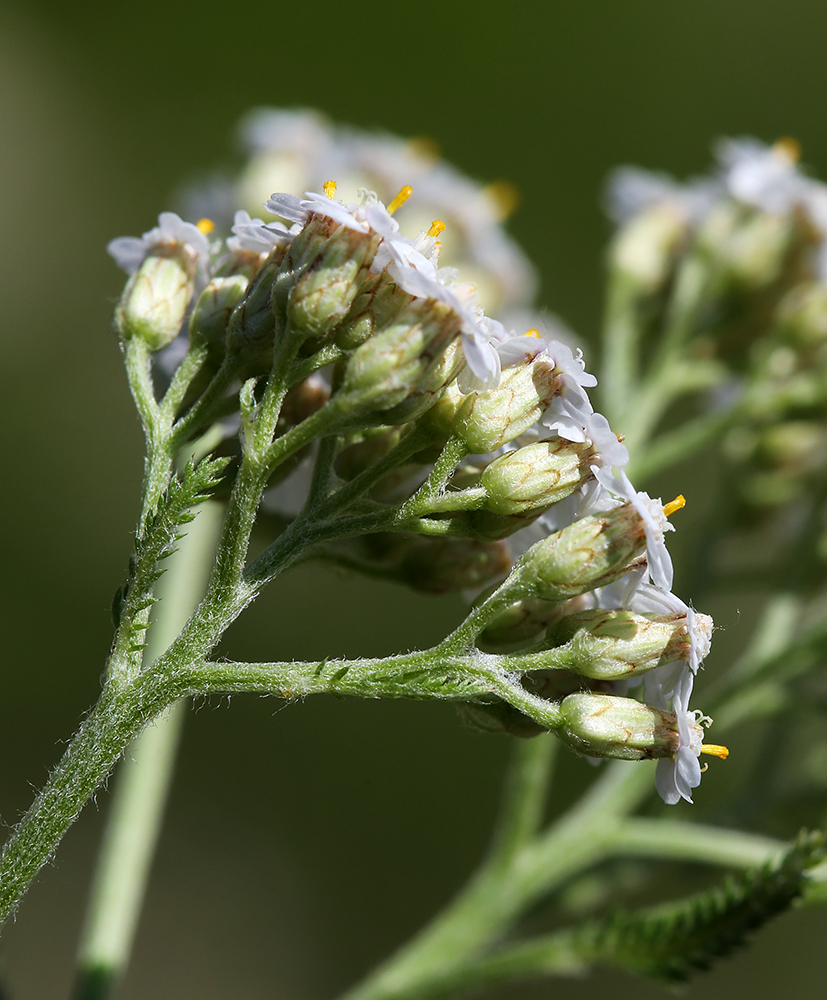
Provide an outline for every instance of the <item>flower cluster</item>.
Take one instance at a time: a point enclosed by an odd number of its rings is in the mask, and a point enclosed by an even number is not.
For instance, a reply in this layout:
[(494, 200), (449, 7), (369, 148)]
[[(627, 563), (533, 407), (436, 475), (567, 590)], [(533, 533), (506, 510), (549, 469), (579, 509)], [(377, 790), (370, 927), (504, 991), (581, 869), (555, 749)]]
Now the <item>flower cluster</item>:
[[(490, 623), (480, 641), (509, 644), (518, 664), (541, 634), (556, 671), (561, 706), (558, 736), (587, 757), (659, 758), (657, 786), (665, 801), (689, 800), (700, 779), (701, 731), (688, 704), (695, 675), (708, 649), (712, 622), (672, 595), (672, 563), (663, 540), (681, 500), (666, 505), (634, 489), (623, 470), (630, 455), (605, 416), (595, 411), (588, 392), (598, 381), (586, 371), (582, 353), (534, 329), (521, 333), (484, 311), (474, 284), (459, 281), (456, 269), (440, 266), (446, 222), (436, 217), (416, 235), (403, 235), (395, 214), (412, 194), (407, 184), (386, 204), (372, 190), (360, 189), (355, 200), (339, 200), (335, 181), (325, 180), (319, 192), (273, 194), (264, 205), (269, 222), (237, 209), (228, 238), (208, 240), (212, 223), (191, 224), (168, 212), (140, 239), (115, 239), (108, 250), (131, 276), (117, 314), (121, 338), (142, 341), (175, 371), (186, 350), (213, 380), (187, 400), (194, 427), (230, 417), (238, 405), (242, 434), (230, 418), (228, 451), (247, 448), (263, 378), (277, 365), (289, 381), (275, 439), (310, 420), (332, 444), (331, 473), (342, 496), (363, 487), (373, 512), (387, 512), (393, 529), (329, 544), (319, 556), (434, 592), (515, 586), (515, 600)], [(307, 504), (319, 441), (304, 448), (270, 480), (266, 506), (288, 522)], [(637, 743), (621, 737), (625, 721), (640, 720)], [(624, 696), (629, 685), (643, 681), (644, 703)], [(605, 637), (625, 643), (623, 657), (608, 655)], [(597, 723), (609, 704), (613, 729)], [(173, 362), (161, 349), (179, 343)]]

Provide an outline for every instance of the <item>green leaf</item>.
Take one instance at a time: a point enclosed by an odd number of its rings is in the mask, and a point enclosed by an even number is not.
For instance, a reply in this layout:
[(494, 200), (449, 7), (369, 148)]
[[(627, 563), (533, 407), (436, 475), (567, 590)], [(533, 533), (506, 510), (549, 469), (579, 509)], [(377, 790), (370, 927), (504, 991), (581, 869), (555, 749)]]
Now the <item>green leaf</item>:
[(728, 955), (744, 943), (746, 937), (777, 915), (789, 909), (804, 890), (808, 871), (824, 859), (827, 853), (824, 834), (802, 832), (786, 854), (776, 862), (727, 878), (721, 885), (676, 903), (633, 913), (617, 912), (602, 922), (584, 929), (580, 943), (596, 961), (606, 961), (671, 982), (686, 981), (694, 971), (706, 969), (717, 959)]

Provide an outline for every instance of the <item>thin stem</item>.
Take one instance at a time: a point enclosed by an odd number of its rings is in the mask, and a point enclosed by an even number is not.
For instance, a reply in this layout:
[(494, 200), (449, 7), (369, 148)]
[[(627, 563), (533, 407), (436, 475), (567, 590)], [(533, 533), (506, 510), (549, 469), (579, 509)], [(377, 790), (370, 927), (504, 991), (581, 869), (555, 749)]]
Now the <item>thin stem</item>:
[(483, 602), (472, 610), (464, 622), (441, 643), (439, 647), (447, 652), (458, 652), (470, 648), (476, 638), (494, 618), (522, 596), (526, 590), (519, 564), (500, 587)]
[(646, 447), (637, 449), (637, 457), (632, 458), (626, 472), (636, 481), (652, 477), (680, 462), (684, 462), (701, 449), (718, 441), (721, 435), (741, 417), (743, 412), (739, 406), (734, 407), (709, 414), (704, 414), (680, 426), (675, 430), (659, 436)]
[(546, 734), (530, 739), (517, 739), (513, 748), (511, 764), (506, 779), (502, 803), (488, 863), (494, 866), (505, 866), (511, 864), (515, 855), (537, 835), (543, 821), (551, 774), (559, 742)]
[[(78, 952), (78, 977), (75, 990), (76, 1000), (105, 1000), (127, 967), (172, 777), (176, 755), (188, 703), (182, 700), (173, 705), (132, 743), (118, 772), (111, 813), (104, 836)], [(160, 601), (154, 623), (149, 632), (145, 660), (151, 664), (176, 638), (206, 587), (221, 522), (221, 508), (217, 503), (202, 504), (155, 591)]]
[(143, 338), (133, 337), (125, 343), (125, 367), (131, 392), (143, 424), (148, 442), (156, 434), (160, 417), (160, 412), (155, 397), (150, 365), (151, 361), (151, 351)]
[(220, 367), (203, 393), (173, 428), (172, 449), (177, 451), (198, 431), (208, 424), (213, 422), (214, 414), (221, 409), (227, 391), (243, 369), (243, 361), (237, 355), (226, 355)]
[(312, 475), (312, 479), (306, 503), (308, 508), (312, 508), (327, 496), (330, 488), (333, 467), (340, 441), (339, 436), (332, 435), (322, 439), (319, 444)]
[(633, 402), (639, 375), (638, 351), (641, 332), (641, 319), (637, 307), (640, 297), (638, 286), (619, 270), (610, 275), (604, 321), (602, 343), (603, 351), (601, 383), (606, 414), (613, 425), (622, 426), (626, 411)]
[(175, 372), (161, 403), (161, 411), (170, 425), (175, 418), (179, 408), (193, 380), (199, 372), (207, 359), (208, 350), (205, 344), (190, 345), (189, 349)]
[(341, 486), (334, 494), (318, 505), (314, 513), (316, 517), (327, 518), (346, 511), (351, 504), (365, 495), (373, 486), (395, 470), (412, 456), (432, 442), (434, 434), (422, 424), (414, 424), (401, 438), (394, 448), (372, 465), (349, 482)]
[(613, 848), (615, 854), (688, 861), (739, 868), (758, 866), (782, 856), (790, 845), (764, 836), (692, 823), (659, 819), (631, 818), (621, 824), (616, 831)]

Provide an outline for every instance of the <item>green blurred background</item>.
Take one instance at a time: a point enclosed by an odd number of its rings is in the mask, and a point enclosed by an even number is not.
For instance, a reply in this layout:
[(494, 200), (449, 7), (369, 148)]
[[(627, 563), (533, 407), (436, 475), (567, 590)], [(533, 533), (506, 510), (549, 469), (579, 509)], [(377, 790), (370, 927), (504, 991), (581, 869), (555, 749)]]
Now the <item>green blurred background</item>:
[[(96, 695), (111, 633), (109, 606), (128, 559), (142, 468), (141, 431), (129, 400), (110, 317), (122, 278), (103, 250), (110, 237), (148, 230), (182, 179), (233, 162), (232, 129), (239, 116), (252, 105), (315, 106), (342, 122), (434, 138), (447, 158), (473, 176), (514, 181), (523, 199), (510, 227), (540, 268), (543, 302), (592, 342), (601, 311), (602, 255), (609, 229), (600, 212), (601, 183), (611, 166), (629, 161), (685, 175), (708, 167), (710, 141), (720, 135), (795, 136), (807, 162), (827, 178), (826, 66), (827, 8), (820, 0), (634, 0), (422, 6), (317, 3), (302, 5), (143, 2), (124, 4), (0, 3), (0, 213), (5, 231), (0, 293), (5, 331), (0, 344), (5, 425), (3, 623), (4, 695), (0, 703), (0, 817), (15, 823)], [(471, 872), (486, 842), (509, 740), (474, 734), (443, 706), (317, 701), (282, 709), (274, 700), (239, 697), (202, 705), (187, 722), (181, 765), (123, 998), (325, 998), (344, 988), (420, 925)], [(386, 653), (435, 641), (460, 617), (462, 604), (303, 569), (270, 591), (227, 636), (223, 649), (238, 659)], [(0, 977), (14, 1000), (66, 996), (91, 867), (109, 800), (99, 792), (0, 938)], [(762, 932), (755, 947), (696, 980), (685, 995), (728, 1000), (734, 995), (824, 997), (826, 913), (799, 911)], [(743, 595), (727, 594), (710, 609), (728, 630), (717, 638), (708, 670), (721, 670), (747, 637), (754, 610)], [(725, 817), (750, 759), (751, 733), (744, 731), (731, 764), (713, 769), (698, 796), (714, 816)], [(556, 997), (661, 997), (667, 991), (631, 978), (600, 973), (587, 981), (554, 983)], [(592, 776), (584, 762), (564, 759), (553, 808), (562, 808)], [(704, 874), (661, 867), (663, 894), (701, 882)], [(697, 480), (677, 484), (690, 500), (702, 505)], [(512, 995), (546, 996), (546, 983)], [(783, 817), (766, 828), (785, 834)]]

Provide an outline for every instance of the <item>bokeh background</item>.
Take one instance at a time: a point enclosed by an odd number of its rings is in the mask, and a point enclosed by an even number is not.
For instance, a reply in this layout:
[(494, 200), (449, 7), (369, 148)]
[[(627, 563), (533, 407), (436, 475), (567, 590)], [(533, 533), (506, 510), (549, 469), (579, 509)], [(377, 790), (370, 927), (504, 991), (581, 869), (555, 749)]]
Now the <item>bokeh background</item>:
[[(123, 279), (103, 250), (110, 237), (147, 230), (183, 179), (234, 163), (233, 124), (250, 105), (314, 106), (345, 123), (434, 138), (448, 160), (483, 180), (508, 179), (523, 193), (511, 227), (542, 273), (542, 301), (590, 343), (599, 327), (603, 253), (609, 228), (600, 211), (601, 184), (612, 165), (631, 162), (684, 175), (707, 168), (710, 142), (719, 135), (794, 136), (821, 177), (827, 176), (827, 7), (818, 0), (600, 0), (424, 5), (223, 3), (144, 0), (140, 5), (58, 0), (0, 2), (0, 218), (2, 222), (0, 389), (4, 415), (2, 548), (3, 694), (0, 700), (0, 815), (7, 826), (15, 822), (96, 695), (111, 634), (109, 606), (128, 559), (142, 467), (142, 436), (126, 388), (110, 316)], [(447, 707), (321, 700), (283, 709), (275, 700), (239, 697), (203, 705), (189, 718), (167, 821), (123, 998), (313, 998), (334, 996), (414, 931), (462, 883), (486, 844), (509, 740), (470, 732)], [(387, 653), (436, 641), (461, 616), (461, 603), (303, 569), (267, 593), (229, 634), (223, 648), (234, 657), (253, 659)], [(109, 799), (102, 790), (67, 837), (0, 940), (0, 978), (12, 1000), (66, 996), (88, 882)], [(826, 913), (791, 913), (760, 934), (756, 946), (696, 980), (684, 995), (716, 1000), (735, 995), (824, 997)], [(744, 595), (722, 593), (711, 610), (723, 626), (707, 669), (718, 671), (746, 639), (755, 610)], [(731, 765), (715, 767), (697, 796), (720, 818), (740, 792), (753, 736), (744, 730)], [(587, 981), (554, 984), (556, 997), (663, 997), (667, 991), (630, 977), (599, 973)], [(565, 757), (552, 806), (560, 810), (592, 776), (585, 763)], [(660, 865), (656, 885), (664, 895), (702, 883), (704, 874)], [(549, 994), (543, 983), (511, 993), (532, 998)], [(692, 502), (702, 480), (677, 484)], [(778, 816), (767, 828), (785, 833)], [(640, 873), (629, 869), (630, 894)]]

